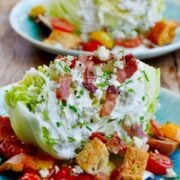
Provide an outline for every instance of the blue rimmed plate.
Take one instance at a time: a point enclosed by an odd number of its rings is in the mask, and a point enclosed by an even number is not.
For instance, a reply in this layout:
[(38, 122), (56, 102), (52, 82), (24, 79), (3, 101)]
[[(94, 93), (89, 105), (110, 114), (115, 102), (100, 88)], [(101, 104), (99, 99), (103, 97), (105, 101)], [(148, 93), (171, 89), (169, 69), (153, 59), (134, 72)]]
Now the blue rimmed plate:
[[(180, 125), (180, 96), (171, 92), (171, 91), (161, 88), (160, 99), (160, 107), (157, 112), (156, 115), (157, 119), (160, 123), (164, 123), (168, 121), (170, 121)], [(171, 155), (172, 161), (173, 159), (174, 169), (180, 179), (180, 150), (179, 148), (176, 152)], [(7, 115), (7, 114), (4, 107), (4, 91), (10, 87), (8, 86), (4, 88), (1, 88), (0, 91), (0, 115)], [(17, 174), (12, 174), (14, 173), (8, 174), (10, 173), (6, 174), (0, 175), (0, 180), (11, 180), (16, 179)], [(159, 179), (159, 177), (156, 177), (156, 179)], [(177, 177), (176, 179), (178, 179)]]
[[(50, 52), (56, 54), (69, 54), (77, 56), (81, 54), (87, 54), (87, 52), (78, 50), (74, 50), (62, 49), (59, 47), (57, 47), (43, 43), (42, 41), (44, 38), (41, 28), (34, 22), (28, 18), (29, 11), (30, 11), (33, 6), (37, 4), (41, 4), (47, 1), (48, 0), (31, 0), (29, 1), (25, 0), (21, 0), (12, 10), (10, 16), (10, 23), (13, 29), (21, 36), (31, 43), (40, 48), (48, 52)], [(168, 53), (178, 49), (180, 49), (180, 30), (178, 30), (175, 38), (171, 44), (164, 46), (151, 49), (139, 48), (131, 49), (131, 53), (133, 53), (136, 57), (141, 59), (150, 58)], [(180, 21), (180, 12), (179, 14), (180, 6), (180, 1), (178, 0), (166, 0), (166, 8), (167, 6), (164, 16), (168, 19), (175, 19)]]

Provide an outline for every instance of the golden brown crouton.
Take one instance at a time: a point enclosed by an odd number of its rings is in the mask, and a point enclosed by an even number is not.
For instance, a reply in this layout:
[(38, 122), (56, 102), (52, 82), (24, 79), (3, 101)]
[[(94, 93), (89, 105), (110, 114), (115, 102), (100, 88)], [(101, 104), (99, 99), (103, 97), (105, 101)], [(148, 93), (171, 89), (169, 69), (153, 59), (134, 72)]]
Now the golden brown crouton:
[(109, 155), (106, 145), (99, 140), (99, 139), (96, 138), (91, 141), (91, 142), (86, 144), (83, 150), (77, 155), (76, 160), (79, 165), (80, 165), (83, 170), (90, 174), (94, 175), (101, 172), (106, 172), (108, 167)]
[(77, 48), (77, 47), (80, 43), (80, 38), (77, 36), (71, 33), (64, 32), (55, 30), (53, 30), (47, 39), (44, 40), (45, 43), (50, 44), (58, 44), (62, 45), (63, 48), (70, 49)]
[(143, 178), (143, 176), (146, 166), (149, 154), (146, 152), (140, 149), (132, 147), (129, 147), (126, 152), (124, 161), (121, 173), (121, 176), (123, 180), (142, 180)]

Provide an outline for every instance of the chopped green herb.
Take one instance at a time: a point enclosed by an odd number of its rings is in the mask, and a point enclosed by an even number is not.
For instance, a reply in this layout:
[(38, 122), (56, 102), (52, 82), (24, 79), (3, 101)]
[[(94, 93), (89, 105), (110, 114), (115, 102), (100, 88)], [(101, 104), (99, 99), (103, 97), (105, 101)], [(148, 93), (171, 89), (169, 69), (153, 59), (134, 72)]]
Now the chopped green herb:
[(60, 109), (60, 110), (64, 110), (64, 106), (62, 102), (60, 101), (58, 101), (58, 105)]
[(78, 112), (76, 107), (72, 105), (69, 105), (69, 107), (73, 112), (77, 113)]
[(106, 137), (109, 141), (111, 139), (113, 135), (107, 135)]
[(88, 126), (85, 127), (90, 131), (92, 131), (92, 129)]
[(105, 79), (109, 79), (111, 74), (111, 72), (109, 71), (105, 71), (103, 72), (103, 76)]
[(98, 82), (97, 87), (102, 88), (107, 86), (107, 83), (105, 82), (101, 82), (103, 83), (99, 83)]
[(50, 120), (49, 115), (47, 110), (43, 110), (45, 111), (42, 111), (43, 119), (47, 121), (49, 121)]
[(139, 82), (142, 78), (143, 77), (138, 77), (137, 81), (138, 80)]
[(145, 101), (145, 96), (142, 96), (141, 100), (142, 98), (142, 101)]
[(134, 93), (134, 89), (130, 88), (129, 87), (128, 92), (133, 93)]
[(80, 98), (83, 94), (84, 96), (84, 90), (81, 89), (78, 94), (79, 95), (75, 97), (77, 98)]
[(68, 136), (68, 142), (71, 143), (76, 141), (76, 139), (72, 137)]
[(44, 138), (47, 144), (52, 145), (57, 144), (57, 139), (54, 139), (50, 137), (50, 135), (49, 131), (46, 127), (42, 127), (43, 138)]
[(143, 73), (143, 74), (146, 81), (149, 82), (149, 79), (145, 71), (143, 70), (140, 71)]
[(71, 71), (69, 67), (65, 65), (64, 68), (64, 72), (69, 73), (71, 72), (69, 71)]
[(140, 118), (139, 118), (141, 123), (145, 122), (144, 121), (144, 116), (140, 116)]
[(87, 143), (86, 142), (85, 140), (81, 140), (81, 146), (83, 146)]
[(134, 82), (132, 80), (128, 80), (125, 84), (128, 84)]
[(64, 106), (68, 105), (67, 104), (65, 100), (62, 100), (62, 105)]
[(59, 127), (61, 126), (60, 122), (56, 122), (56, 126)]

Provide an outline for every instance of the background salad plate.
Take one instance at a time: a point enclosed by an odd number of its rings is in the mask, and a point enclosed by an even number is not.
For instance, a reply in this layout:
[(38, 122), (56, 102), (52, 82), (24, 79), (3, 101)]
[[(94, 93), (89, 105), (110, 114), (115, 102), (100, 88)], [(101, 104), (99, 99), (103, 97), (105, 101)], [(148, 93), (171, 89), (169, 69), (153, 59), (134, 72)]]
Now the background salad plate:
[[(21, 0), (12, 10), (10, 16), (10, 23), (12, 27), (18, 34), (31, 43), (37, 47), (51, 53), (57, 54), (61, 54), (65, 55), (68, 54), (77, 56), (81, 54), (89, 54), (88, 52), (77, 50), (62, 49), (59, 47), (57, 47), (43, 43), (42, 40), (44, 39), (42, 31), (38, 24), (29, 19), (28, 15), (32, 7), (36, 5), (37, 4), (41, 4), (47, 2), (47, 0), (30, 0), (32, 1), (25, 0)], [(130, 49), (130, 52), (134, 54), (136, 57), (141, 59), (150, 58), (162, 55), (171, 52), (175, 50), (180, 49), (180, 28), (177, 32), (176, 36), (172, 43), (168, 45), (151, 49), (149, 49), (138, 47), (139, 48)], [(165, 0), (166, 4), (166, 10), (164, 16), (168, 19), (175, 19), (180, 21), (180, 15), (179, 11), (180, 7), (180, 1), (178, 0)]]
[[(170, 91), (163, 88), (161, 88), (160, 99), (160, 106), (156, 114), (157, 119), (160, 123), (164, 123), (168, 121), (170, 121), (180, 125), (180, 96)], [(176, 179), (180, 178), (180, 150), (179, 148), (176, 152), (171, 155), (172, 161), (173, 159), (174, 169), (178, 176)], [(0, 89), (0, 115), (7, 115), (7, 114), (4, 107), (4, 93), (11, 85)], [(13, 174), (7, 173), (5, 174), (1, 174), (0, 176), (0, 180), (10, 180), (14, 179), (17, 175), (18, 174)], [(156, 177), (156, 179), (159, 179), (159, 177)], [(1, 160), (1, 155), (0, 158)]]

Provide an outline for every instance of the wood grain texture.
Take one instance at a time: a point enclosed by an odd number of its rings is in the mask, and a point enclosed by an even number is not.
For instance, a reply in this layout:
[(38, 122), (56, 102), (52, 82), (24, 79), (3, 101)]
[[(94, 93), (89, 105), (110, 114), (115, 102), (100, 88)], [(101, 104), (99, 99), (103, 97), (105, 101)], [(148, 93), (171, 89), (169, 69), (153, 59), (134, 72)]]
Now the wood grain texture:
[[(50, 60), (52, 60), (55, 56), (42, 51), (33, 46), (16, 34), (12, 29), (9, 24), (8, 20), (10, 11), (14, 4), (18, 2), (18, 0), (10, 0), (8, 1), (0, 0), (0, 87), (17, 81), (21, 79), (26, 70), (27, 70), (31, 67), (36, 67), (42, 64), (48, 64)], [(160, 57), (146, 60), (145, 62), (161, 69), (161, 82), (162, 86), (167, 88), (179, 94), (180, 94), (180, 50)]]

